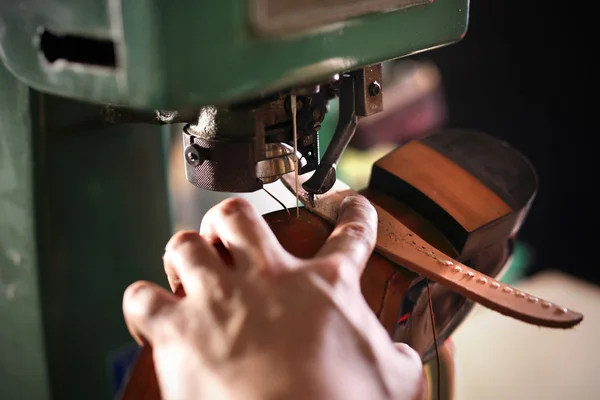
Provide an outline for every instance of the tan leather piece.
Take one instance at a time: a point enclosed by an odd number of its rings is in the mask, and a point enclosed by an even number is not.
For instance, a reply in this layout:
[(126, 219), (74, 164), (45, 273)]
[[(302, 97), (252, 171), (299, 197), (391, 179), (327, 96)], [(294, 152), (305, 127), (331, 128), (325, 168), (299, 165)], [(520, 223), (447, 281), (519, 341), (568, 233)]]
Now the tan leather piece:
[[(443, 253), (430, 245), (376, 204), (373, 204), (378, 214), (379, 221), (376, 247), (375, 251), (391, 261), (438, 283), (490, 309), (525, 322), (541, 326), (556, 328), (571, 328), (582, 321), (583, 315), (540, 298), (525, 293), (466, 266)], [(308, 200), (308, 194), (301, 188), (301, 184), (308, 179), (308, 175), (299, 176), (299, 197), (307, 209), (331, 223), (336, 224), (338, 208), (345, 197), (357, 193), (338, 180), (328, 193), (316, 197), (314, 208)], [(290, 192), (295, 193), (295, 182), (293, 174), (288, 174), (281, 179)]]
[[(452, 216), (466, 231), (471, 232), (482, 226), (506, 215), (513, 211), (504, 201), (484, 184), (456, 163), (433, 149), (418, 141), (412, 141), (404, 145), (400, 149), (381, 159), (376, 164), (388, 172), (396, 171), (396, 175), (431, 199)], [(439, 179), (444, 176), (453, 179)], [(464, 193), (470, 193), (466, 197)]]

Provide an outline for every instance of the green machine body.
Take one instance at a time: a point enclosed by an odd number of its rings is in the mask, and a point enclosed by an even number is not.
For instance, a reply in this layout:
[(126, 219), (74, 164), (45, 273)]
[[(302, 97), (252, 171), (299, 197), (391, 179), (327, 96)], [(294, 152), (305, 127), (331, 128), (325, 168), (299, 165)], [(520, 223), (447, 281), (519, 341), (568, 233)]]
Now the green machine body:
[(21, 81), (38, 90), (81, 100), (146, 109), (176, 109), (211, 104), (226, 104), (305, 83), (311, 83), (332, 75), (452, 43), (460, 39), (467, 30), (469, 0), (329, 0), (325, 1), (305, 0), (179, 0), (175, 1), (155, 0), (125, 1), (113, 0), (20, 0), (0, 4), (0, 18), (3, 28), (0, 38), (1, 57), (8, 69)]
[[(115, 394), (124, 375), (119, 349), (131, 343), (121, 312), (122, 293), (128, 285), (139, 278), (165, 283), (160, 254), (171, 232), (166, 159), (170, 144), (166, 124), (183, 122), (187, 178), (201, 188), (228, 192), (252, 191), (290, 171), (292, 156), (302, 157), (301, 173), (314, 171), (313, 193), (325, 191), (358, 120), (381, 110), (381, 63), (459, 41), (467, 31), (469, 0), (17, 0), (0, 2), (0, 321), (0, 399), (107, 399)], [(327, 101), (339, 96), (339, 123), (323, 156), (319, 150), (317, 135), (327, 109)], [(298, 124), (297, 143), (292, 140), (291, 122), (294, 108)]]

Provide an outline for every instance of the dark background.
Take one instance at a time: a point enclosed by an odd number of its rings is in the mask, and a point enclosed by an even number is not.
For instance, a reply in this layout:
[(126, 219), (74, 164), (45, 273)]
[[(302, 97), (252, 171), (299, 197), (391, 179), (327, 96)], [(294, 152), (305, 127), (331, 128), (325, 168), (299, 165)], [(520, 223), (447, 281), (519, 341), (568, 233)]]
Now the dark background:
[(597, 187), (599, 182), (597, 162), (600, 158), (597, 135), (597, 76), (600, 72), (594, 54), (599, 45), (594, 41), (599, 23), (592, 21), (592, 9), (575, 2), (543, 2), (500, 0), (473, 0), (471, 4), (469, 28), (466, 36), (460, 43), (422, 54), (417, 57), (435, 62), (441, 71), (449, 109), (448, 126), (480, 130), (507, 141), (530, 159), (539, 174), (540, 185), (538, 194), (520, 234), (520, 239), (533, 247), (535, 258), (529, 274), (547, 268), (558, 269), (600, 284), (600, 257), (596, 251), (600, 246)]

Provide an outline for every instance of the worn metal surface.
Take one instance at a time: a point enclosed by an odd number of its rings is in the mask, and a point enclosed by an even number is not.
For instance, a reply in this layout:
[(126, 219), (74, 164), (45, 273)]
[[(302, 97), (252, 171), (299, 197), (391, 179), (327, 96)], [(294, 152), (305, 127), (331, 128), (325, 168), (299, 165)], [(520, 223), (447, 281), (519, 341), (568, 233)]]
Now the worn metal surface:
[[(467, 27), (469, 0), (443, 0), (402, 10), (347, 19), (317, 32), (287, 37), (272, 37), (260, 38), (251, 33), (246, 0), (180, 0), (166, 4), (161, 0), (124, 1), (120, 0), (16, 0), (0, 2), (0, 55), (13, 73), (35, 88), (76, 98), (153, 109), (177, 109), (204, 104), (218, 104), (255, 97), (271, 91), (306, 83), (316, 82), (333, 74), (358, 68), (453, 42), (461, 38)], [(40, 26), (59, 37), (63, 34), (79, 35), (89, 49), (100, 45), (94, 38), (113, 40), (116, 64), (113, 68), (96, 65), (109, 64), (109, 59), (98, 59), (103, 52), (92, 53), (88, 64), (57, 61), (51, 64), (38, 46)], [(75, 57), (71, 52), (72, 46), (55, 46), (53, 57)]]
[(294, 153), (294, 148), (284, 143), (268, 143), (266, 146), (266, 159), (256, 162), (256, 175), (263, 184), (272, 183), (280, 179), (281, 176), (295, 171), (295, 161), (297, 158), (299, 165), (299, 169), (306, 164), (306, 161), (299, 152)]
[(0, 399), (105, 399), (111, 397), (111, 356), (124, 345), (132, 342), (124, 324), (121, 308), (122, 295), (126, 287), (135, 280), (144, 279), (165, 283), (162, 267), (162, 251), (171, 233), (164, 152), (165, 142), (161, 127), (146, 125), (120, 125), (102, 129), (81, 131), (67, 125), (65, 115), (76, 115), (91, 106), (38, 93), (19, 84), (0, 66), (0, 321)]
[(356, 81), (353, 75), (345, 73), (341, 80), (339, 92), (339, 114), (337, 126), (323, 157), (314, 174), (303, 184), (303, 188), (311, 194), (311, 203), (315, 194), (323, 194), (330, 190), (336, 182), (336, 166), (355, 132), (358, 121), (358, 117), (356, 114), (356, 94), (355, 89)]
[(370, 116), (381, 112), (385, 109), (383, 107), (382, 68), (382, 64), (376, 64), (353, 72), (355, 79), (356, 113), (358, 117)]
[(372, 13), (394, 11), (410, 7), (431, 3), (434, 0), (248, 0), (248, 8), (249, 16), (253, 30), (262, 35), (282, 35), (316, 29), (328, 24), (341, 23), (350, 18)]
[(34, 197), (34, 171), (31, 126), (29, 118), (29, 89), (15, 80), (0, 63), (0, 319), (1, 323), (0, 334), (0, 399), (49, 399), (49, 387), (42, 324), (42, 314), (36, 240)]

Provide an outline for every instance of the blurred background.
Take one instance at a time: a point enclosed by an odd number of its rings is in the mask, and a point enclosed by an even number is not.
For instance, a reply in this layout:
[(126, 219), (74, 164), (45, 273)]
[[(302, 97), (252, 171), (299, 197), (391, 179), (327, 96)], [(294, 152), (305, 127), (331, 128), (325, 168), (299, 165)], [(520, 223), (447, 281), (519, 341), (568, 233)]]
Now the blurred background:
[[(472, 1), (469, 32), (462, 42), (386, 64), (384, 68), (385, 112), (362, 121), (352, 145), (339, 164), (339, 177), (355, 189), (367, 186), (372, 163), (400, 144), (443, 128), (465, 128), (479, 130), (506, 141), (530, 159), (539, 174), (539, 192), (520, 233), (513, 263), (503, 279), (508, 283), (576, 309), (585, 315), (585, 321), (573, 331), (544, 330), (513, 321), (478, 306), (453, 337), (457, 355), (457, 399), (564, 399), (597, 399), (600, 383), (595, 377), (600, 361), (593, 350), (600, 322), (600, 260), (593, 254), (600, 237), (597, 230), (596, 193), (598, 149), (594, 145), (598, 129), (594, 120), (596, 65), (585, 43), (592, 35), (583, 15), (587, 12), (572, 5), (554, 7), (540, 2), (505, 1)], [(179, 127), (174, 127), (171, 183), (175, 218), (178, 228), (197, 228), (204, 212), (229, 194), (200, 191), (188, 183), (184, 176)], [(263, 213), (280, 208), (265, 192), (242, 195), (253, 201)], [(268, 189), (288, 206), (294, 206), (294, 200), (279, 183), (268, 185)], [(330, 112), (323, 125), (321, 141), (325, 146), (335, 125), (335, 112)]]
[[(245, 35), (240, 12), (248, 1), (203, 1), (160, 2), (162, 1), (0, 1), (0, 278), (0, 324), (0, 363), (0, 399), (15, 398), (103, 398), (104, 391), (117, 390), (139, 348), (127, 333), (122, 319), (121, 300), (126, 286), (138, 278), (166, 282), (159, 260), (172, 226), (164, 214), (170, 199), (175, 229), (197, 229), (207, 209), (233, 194), (202, 191), (185, 180), (180, 124), (163, 127), (130, 122), (157, 121), (154, 112), (138, 112), (130, 105), (154, 111), (156, 105), (227, 101), (247, 84), (260, 92), (261, 81), (284, 82), (297, 72), (295, 60), (312, 70), (314, 60), (327, 61), (345, 24), (322, 36), (329, 46), (307, 37), (299, 41), (301, 52), (273, 41), (274, 47)], [(456, 399), (598, 399), (600, 361), (594, 350), (600, 326), (600, 262), (594, 253), (598, 240), (596, 204), (598, 111), (593, 12), (587, 3), (472, 0), (470, 4), (469, 29), (462, 42), (383, 64), (384, 111), (363, 120), (338, 166), (338, 177), (355, 189), (367, 187), (373, 162), (405, 142), (449, 128), (477, 130), (508, 142), (531, 161), (539, 176), (539, 191), (522, 229), (503, 281), (583, 313), (586, 319), (572, 331), (547, 330), (514, 321), (477, 306), (451, 337), (456, 356)], [(456, 37), (463, 32), (464, 10), (448, 0), (435, 0), (431, 13), (367, 17), (364, 24), (348, 21), (356, 28), (334, 53), (361, 61), (363, 48), (383, 57)], [(338, 105), (334, 100), (320, 131), (321, 150), (328, 145), (336, 123)], [(282, 208), (266, 191), (244, 194), (264, 213)], [(169, 199), (164, 195), (162, 135), (170, 142)], [(295, 206), (295, 199), (277, 182), (266, 188), (287, 206)], [(341, 0), (305, 0), (305, 4), (342, 4)], [(270, 69), (266, 55), (281, 57)], [(116, 33), (124, 17), (126, 35)], [(272, 1), (294, 7), (296, 1)], [(249, 64), (236, 62), (241, 53)], [(207, 63), (205, 53), (218, 55)], [(177, 116), (166, 112), (160, 121)], [(216, 12), (203, 13), (205, 5)], [(215, 70), (222, 74), (213, 82)], [(383, 46), (374, 45), (381, 37)]]
[(600, 327), (599, 261), (591, 255), (598, 242), (595, 184), (597, 176), (595, 137), (599, 132), (595, 120), (595, 66), (589, 46), (595, 36), (586, 10), (573, 4), (506, 1), (471, 1), (470, 29), (464, 40), (457, 45), (425, 53), (415, 59), (435, 63), (442, 77), (447, 115), (446, 126), (477, 129), (507, 141), (530, 159), (539, 174), (539, 192), (520, 234), (520, 256), (507, 278), (523, 289), (567, 304), (585, 315), (583, 323), (573, 331), (563, 332), (544, 330), (518, 323), (478, 307), (454, 335), (457, 354), (458, 380), (457, 395), (459, 399), (543, 399), (596, 399), (600, 386), (595, 376), (600, 364), (593, 350)]

